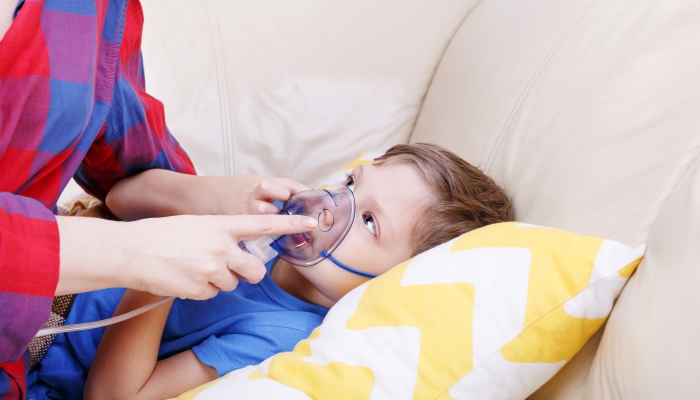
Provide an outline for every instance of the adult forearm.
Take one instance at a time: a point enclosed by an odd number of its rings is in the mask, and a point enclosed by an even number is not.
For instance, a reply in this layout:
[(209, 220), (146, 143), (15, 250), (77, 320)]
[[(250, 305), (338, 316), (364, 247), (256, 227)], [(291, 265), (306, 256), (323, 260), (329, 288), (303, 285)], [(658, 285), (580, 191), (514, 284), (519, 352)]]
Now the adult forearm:
[(60, 272), (56, 295), (71, 294), (111, 287), (122, 287), (129, 286), (128, 277), (120, 267), (127, 263), (124, 252), (120, 250), (118, 246), (122, 241), (118, 226), (119, 222), (91, 218), (57, 217), (60, 241)]
[(196, 176), (182, 174), (164, 170), (155, 169), (142, 172), (135, 176), (120, 180), (108, 193), (106, 204), (115, 215), (124, 220), (134, 220), (144, 218), (169, 216), (186, 214), (191, 215), (232, 215), (276, 213), (279, 209), (271, 203), (276, 200), (285, 202), (292, 194), (309, 189), (306, 185), (285, 178), (270, 178), (254, 175), (247, 175), (231, 177)]
[(185, 214), (196, 215), (202, 215), (225, 214), (224, 210), (219, 210), (215, 194), (221, 190), (221, 186), (228, 183), (224, 178), (212, 177), (193, 176), (160, 169), (152, 169), (119, 181), (109, 192), (106, 201), (107, 206), (115, 215), (124, 220), (134, 220), (143, 218), (160, 217)]

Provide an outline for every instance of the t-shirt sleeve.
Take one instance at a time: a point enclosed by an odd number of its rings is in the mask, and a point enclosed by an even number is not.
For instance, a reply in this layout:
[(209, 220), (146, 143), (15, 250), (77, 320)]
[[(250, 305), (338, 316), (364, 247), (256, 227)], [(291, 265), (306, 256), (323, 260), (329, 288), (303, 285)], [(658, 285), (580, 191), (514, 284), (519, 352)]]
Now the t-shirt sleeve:
[(115, 79), (108, 118), (84, 158), (74, 177), (79, 184), (89, 193), (103, 200), (110, 189), (119, 179), (137, 174), (145, 170), (157, 168), (191, 174), (195, 174), (195, 169), (189, 158), (169, 131), (165, 124), (164, 108), (162, 103), (146, 93), (143, 63), (140, 47), (143, 23), (143, 15), (140, 3), (132, 0), (128, 5), (122, 39), (119, 50)]
[(201, 362), (216, 369), (220, 377), (232, 371), (251, 365), (256, 365), (268, 358), (279, 353), (293, 350), (296, 344), (309, 336), (310, 332), (289, 327), (285, 327), (264, 325), (265, 326), (257, 326), (247, 330), (243, 333), (231, 334), (220, 336), (212, 336), (192, 349)]
[(6, 367), (5, 363), (16, 363), (22, 356), (33, 337), (48, 318), (59, 275), (59, 236), (55, 216), (40, 203), (33, 199), (4, 192), (0, 194), (0, 369), (11, 374), (12, 368)]

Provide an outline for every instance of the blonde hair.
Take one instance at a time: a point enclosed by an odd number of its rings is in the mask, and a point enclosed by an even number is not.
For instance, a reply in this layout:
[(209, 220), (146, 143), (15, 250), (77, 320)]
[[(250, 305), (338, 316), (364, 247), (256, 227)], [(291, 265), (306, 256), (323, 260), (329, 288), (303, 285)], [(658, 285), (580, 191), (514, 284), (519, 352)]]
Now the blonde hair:
[(396, 164), (408, 165), (414, 168), (432, 190), (433, 198), (413, 230), (412, 241), (414, 256), (469, 231), (491, 224), (509, 220), (510, 201), (503, 190), (486, 174), (453, 153), (437, 145), (424, 143), (396, 145), (374, 161), (376, 166)]

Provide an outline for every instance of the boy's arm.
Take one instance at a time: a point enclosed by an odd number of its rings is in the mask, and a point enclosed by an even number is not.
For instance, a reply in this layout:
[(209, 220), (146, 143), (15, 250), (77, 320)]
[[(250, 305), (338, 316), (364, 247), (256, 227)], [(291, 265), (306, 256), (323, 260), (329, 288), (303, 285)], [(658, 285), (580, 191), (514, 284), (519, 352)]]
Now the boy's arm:
[[(191, 349), (164, 360), (157, 361), (158, 351), (164, 327), (172, 301), (151, 311), (123, 322), (108, 327), (100, 343), (87, 379), (84, 395), (85, 399), (146, 399), (175, 397), (188, 390), (217, 378), (218, 374), (215, 369), (202, 363)], [(116, 310), (115, 315), (121, 314), (157, 300), (159, 296), (128, 290)]]

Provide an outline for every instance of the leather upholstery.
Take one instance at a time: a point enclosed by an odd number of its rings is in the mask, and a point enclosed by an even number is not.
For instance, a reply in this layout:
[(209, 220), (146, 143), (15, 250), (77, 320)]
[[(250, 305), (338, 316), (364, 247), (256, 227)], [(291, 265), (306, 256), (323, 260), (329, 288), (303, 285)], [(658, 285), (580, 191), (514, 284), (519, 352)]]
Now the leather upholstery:
[(143, 51), (145, 56), (148, 91), (165, 103), (169, 128), (194, 159), (195, 166), (200, 174), (227, 176), (252, 173), (292, 178), (312, 185), (330, 171), (338, 169), (364, 151), (385, 149), (394, 144), (407, 142), (432, 75), (448, 42), (476, 0), (451, 0), (436, 2), (421, 0), (362, 0), (335, 2), (312, 0), (283, 1), (179, 0), (157, 1), (143, 1), (145, 19)]
[[(635, 245), (646, 241), (679, 180), (700, 154), (700, 114), (696, 109), (700, 101), (700, 24), (697, 1), (606, 0), (582, 2), (551, 0), (524, 3), (503, 0), (481, 2), (461, 26), (441, 62), (429, 90), (411, 141), (433, 141), (451, 148), (471, 162), (480, 165), (504, 187), (513, 200), (514, 217), (518, 220), (611, 238)], [(670, 362), (663, 336), (671, 337), (668, 320), (654, 338), (653, 331), (630, 343), (639, 328), (665, 320), (649, 313), (650, 302), (636, 303), (656, 287), (647, 280), (645, 289), (636, 287), (645, 281), (638, 276), (630, 281), (604, 335), (591, 378), (585, 383), (600, 334), (552, 381), (533, 395), (533, 399), (581, 399), (587, 387), (589, 398), (662, 398), (661, 394), (647, 391), (654, 376), (654, 388), (682, 383), (677, 371), (699, 366), (691, 357), (677, 358), (687, 363), (656, 365), (639, 362), (662, 358)], [(698, 319), (689, 302), (669, 298), (688, 322), (682, 324), (697, 329)], [(688, 270), (674, 278), (679, 282), (698, 274)], [(698, 214), (700, 208), (687, 206), (684, 210), (666, 211)], [(681, 341), (687, 352), (699, 345), (687, 339)], [(664, 264), (677, 262), (666, 252), (668, 258), (654, 268), (671, 268)], [(696, 231), (684, 241), (688, 245), (699, 238)], [(642, 266), (640, 275), (651, 274)], [(666, 223), (667, 235), (674, 229)], [(679, 262), (689, 256), (676, 256)], [(630, 309), (629, 316), (619, 309)], [(650, 255), (657, 253), (652, 245)]]
[(606, 330), (592, 367), (586, 388), (586, 399), (596, 400), (619, 399), (698, 399), (697, 377), (700, 366), (699, 348), (700, 322), (698, 315), (700, 296), (697, 285), (700, 280), (700, 247), (698, 243), (700, 232), (700, 161), (695, 159), (662, 207), (650, 229), (647, 254), (620, 297), (608, 322)]

